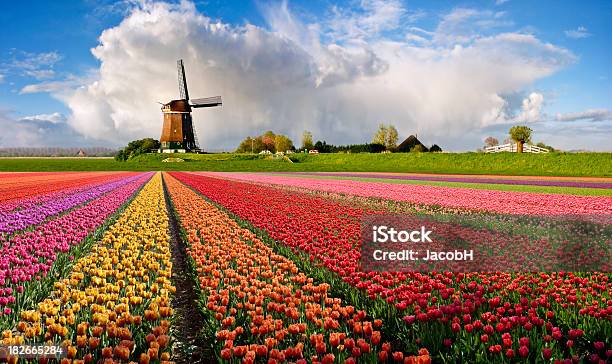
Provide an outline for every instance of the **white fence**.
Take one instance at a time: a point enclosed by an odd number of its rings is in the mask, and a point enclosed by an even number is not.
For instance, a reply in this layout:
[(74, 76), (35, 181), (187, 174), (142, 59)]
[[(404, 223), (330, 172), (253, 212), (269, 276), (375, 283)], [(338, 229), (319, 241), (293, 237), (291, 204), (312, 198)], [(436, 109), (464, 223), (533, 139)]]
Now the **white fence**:
[[(487, 147), (483, 150), (487, 153), (510, 152), (517, 152), (517, 143), (509, 143), (507, 144), (500, 145), (489, 147)], [(530, 144), (523, 144), (523, 152), (530, 153), (549, 153), (549, 149)]]

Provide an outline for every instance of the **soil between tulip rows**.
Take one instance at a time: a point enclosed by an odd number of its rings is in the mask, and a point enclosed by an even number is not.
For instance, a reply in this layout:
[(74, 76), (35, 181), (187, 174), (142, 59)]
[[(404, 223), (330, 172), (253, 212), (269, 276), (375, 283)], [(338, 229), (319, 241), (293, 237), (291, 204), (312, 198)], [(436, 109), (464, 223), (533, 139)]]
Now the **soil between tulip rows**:
[(172, 302), (172, 306), (174, 310), (174, 320), (172, 324), (175, 338), (175, 349), (173, 354), (175, 362), (179, 364), (186, 363), (216, 363), (215, 357), (210, 348), (204, 341), (202, 333), (205, 320), (198, 306), (198, 295), (194, 287), (195, 282), (191, 278), (187, 257), (186, 246), (180, 235), (179, 225), (170, 202), (170, 197), (164, 183), (164, 193), (169, 222), (169, 234), (172, 259), (172, 275), (171, 280), (176, 289)]
[(314, 280), (315, 284), (326, 283), (330, 285), (330, 296), (339, 298), (358, 309), (365, 309), (374, 317), (381, 318), (391, 326), (383, 332), (383, 341), (389, 342), (396, 348), (405, 352), (414, 353), (420, 348), (412, 344), (405, 344), (414, 342), (413, 338), (407, 333), (408, 327), (403, 325), (399, 315), (394, 306), (389, 307), (382, 299), (372, 300), (338, 276), (322, 267), (310, 263), (309, 255), (293, 251), (270, 237), (266, 231), (255, 227), (249, 222), (242, 219), (224, 206), (212, 200), (187, 183), (181, 181), (181, 183), (190, 189), (201, 198), (226, 214), (240, 226), (252, 232), (277, 254), (284, 256), (296, 264), (301, 271)]

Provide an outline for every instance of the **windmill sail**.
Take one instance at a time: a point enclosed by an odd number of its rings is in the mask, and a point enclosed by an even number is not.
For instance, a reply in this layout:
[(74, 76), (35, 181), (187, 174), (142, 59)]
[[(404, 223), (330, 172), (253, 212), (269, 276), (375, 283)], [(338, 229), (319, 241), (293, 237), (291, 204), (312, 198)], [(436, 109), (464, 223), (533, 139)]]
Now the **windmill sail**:
[(180, 98), (185, 100), (189, 100), (189, 95), (188, 93), (186, 77), (183, 63), (182, 59), (177, 61), (178, 76), (179, 90)]
[(221, 106), (222, 104), (221, 96), (213, 96), (215, 97), (211, 97), (195, 99), (191, 100), (190, 105), (193, 108), (214, 107), (217, 106)]

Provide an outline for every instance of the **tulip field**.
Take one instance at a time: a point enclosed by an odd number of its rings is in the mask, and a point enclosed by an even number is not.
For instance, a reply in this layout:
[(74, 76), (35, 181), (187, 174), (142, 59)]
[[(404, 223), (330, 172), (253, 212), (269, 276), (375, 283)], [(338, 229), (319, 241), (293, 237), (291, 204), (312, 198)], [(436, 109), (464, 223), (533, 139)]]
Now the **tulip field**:
[[(612, 363), (612, 184), (609, 179), (573, 179), (374, 174), (327, 173), (315, 176), (304, 174), (201, 172), (40, 172), (32, 173), (0, 173), (0, 362), (123, 363), (363, 363)], [(477, 245), (490, 255), (479, 265), (467, 265), (468, 269), (434, 269), (427, 271), (405, 271), (392, 264), (383, 272), (366, 269), (363, 261), (362, 224), (367, 217), (400, 214), (413, 224), (428, 223), (437, 241)], [(24, 356), (8, 349), (46, 344), (62, 347), (58, 356)], [(551, 189), (544, 193), (503, 189), (515, 185)], [(564, 188), (579, 188), (580, 194), (571, 194)], [(448, 182), (462, 185), (433, 185)]]

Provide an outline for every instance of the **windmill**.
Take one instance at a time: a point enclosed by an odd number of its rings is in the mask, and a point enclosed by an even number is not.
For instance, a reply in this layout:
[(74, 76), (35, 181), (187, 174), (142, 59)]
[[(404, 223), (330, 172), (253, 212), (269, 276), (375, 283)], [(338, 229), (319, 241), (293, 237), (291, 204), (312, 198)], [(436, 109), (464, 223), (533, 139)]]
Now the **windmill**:
[(175, 150), (181, 152), (198, 152), (199, 148), (191, 114), (192, 108), (202, 108), (222, 106), (221, 96), (217, 96), (190, 100), (188, 91), (186, 78), (183, 61), (178, 59), (177, 63), (179, 91), (180, 99), (170, 101), (162, 106), (163, 120), (162, 134), (160, 138), (161, 148), (161, 152), (174, 152)]

